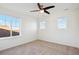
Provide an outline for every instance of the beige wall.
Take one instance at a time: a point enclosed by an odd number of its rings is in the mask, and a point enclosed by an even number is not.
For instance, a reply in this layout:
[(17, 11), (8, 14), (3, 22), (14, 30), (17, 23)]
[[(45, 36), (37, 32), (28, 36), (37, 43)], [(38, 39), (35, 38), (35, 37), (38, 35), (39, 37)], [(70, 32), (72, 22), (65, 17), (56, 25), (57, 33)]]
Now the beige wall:
[(0, 38), (0, 50), (1, 50), (13, 47), (19, 45), (32, 41), (36, 39), (36, 33), (37, 35), (36, 30), (36, 20), (34, 18), (27, 15), (24, 16), (23, 14), (19, 14), (15, 12), (5, 9), (1, 9), (3, 10), (0, 9), (0, 13), (2, 15), (3, 14), (4, 15), (8, 15), (20, 18), (21, 20), (21, 36), (10, 37)]
[[(39, 30), (39, 39), (44, 40), (51, 42), (53, 42), (57, 43), (71, 46), (76, 47), (78, 47), (79, 49), (79, 11), (77, 10), (65, 10), (67, 11), (63, 10), (59, 11), (61, 10), (57, 10), (53, 11), (53, 13), (49, 16), (50, 17), (44, 20), (47, 21), (46, 28), (47, 29), (41, 30)], [(62, 30), (63, 29), (58, 29), (57, 27), (57, 23), (58, 17), (62, 17), (63, 16), (67, 16), (69, 18), (68, 21), (67, 28)], [(41, 18), (40, 20), (41, 22), (43, 18)]]

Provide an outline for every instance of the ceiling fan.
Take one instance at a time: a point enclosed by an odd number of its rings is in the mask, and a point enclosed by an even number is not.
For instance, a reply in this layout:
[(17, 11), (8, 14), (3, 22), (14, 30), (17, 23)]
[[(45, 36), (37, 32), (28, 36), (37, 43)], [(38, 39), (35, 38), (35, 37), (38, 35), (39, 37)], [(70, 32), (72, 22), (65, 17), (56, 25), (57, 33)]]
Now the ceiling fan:
[(38, 5), (39, 10), (33, 10), (29, 12), (36, 12), (40, 11), (42, 14), (43, 12), (49, 14), (51, 13), (47, 11), (48, 9), (56, 7), (54, 5), (52, 6), (45, 7), (39, 3), (37, 3), (37, 7)]

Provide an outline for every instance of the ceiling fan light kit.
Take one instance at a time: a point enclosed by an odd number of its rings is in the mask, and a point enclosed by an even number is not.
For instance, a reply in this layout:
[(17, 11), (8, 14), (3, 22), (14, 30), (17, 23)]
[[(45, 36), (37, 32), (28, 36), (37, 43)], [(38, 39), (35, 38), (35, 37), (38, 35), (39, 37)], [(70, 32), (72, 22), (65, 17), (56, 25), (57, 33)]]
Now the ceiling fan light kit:
[(40, 13), (44, 13), (44, 10), (40, 10)]

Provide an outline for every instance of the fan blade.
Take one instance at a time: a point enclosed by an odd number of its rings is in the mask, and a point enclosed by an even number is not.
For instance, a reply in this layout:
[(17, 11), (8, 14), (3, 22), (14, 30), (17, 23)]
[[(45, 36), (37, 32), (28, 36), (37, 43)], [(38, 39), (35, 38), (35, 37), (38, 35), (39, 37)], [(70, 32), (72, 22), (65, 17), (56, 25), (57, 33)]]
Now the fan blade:
[(31, 10), (33, 11), (29, 11), (32, 12), (37, 12), (41, 10)]
[(43, 8), (45, 10), (56, 7), (54, 6), (51, 6)]
[(37, 3), (39, 9), (42, 9), (40, 3)]
[(44, 10), (45, 13), (50, 14), (48, 11)]

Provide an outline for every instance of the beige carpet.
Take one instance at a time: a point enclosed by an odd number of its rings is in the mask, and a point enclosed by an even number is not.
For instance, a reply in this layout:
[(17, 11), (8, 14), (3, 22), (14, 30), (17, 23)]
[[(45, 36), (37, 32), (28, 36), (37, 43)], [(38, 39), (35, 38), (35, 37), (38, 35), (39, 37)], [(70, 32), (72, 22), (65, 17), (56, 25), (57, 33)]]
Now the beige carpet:
[(77, 48), (67, 46), (54, 43), (52, 43), (45, 41), (39, 40), (38, 40), (25, 44), (12, 48), (5, 50), (0, 52), (0, 55), (79, 55), (79, 49)]

